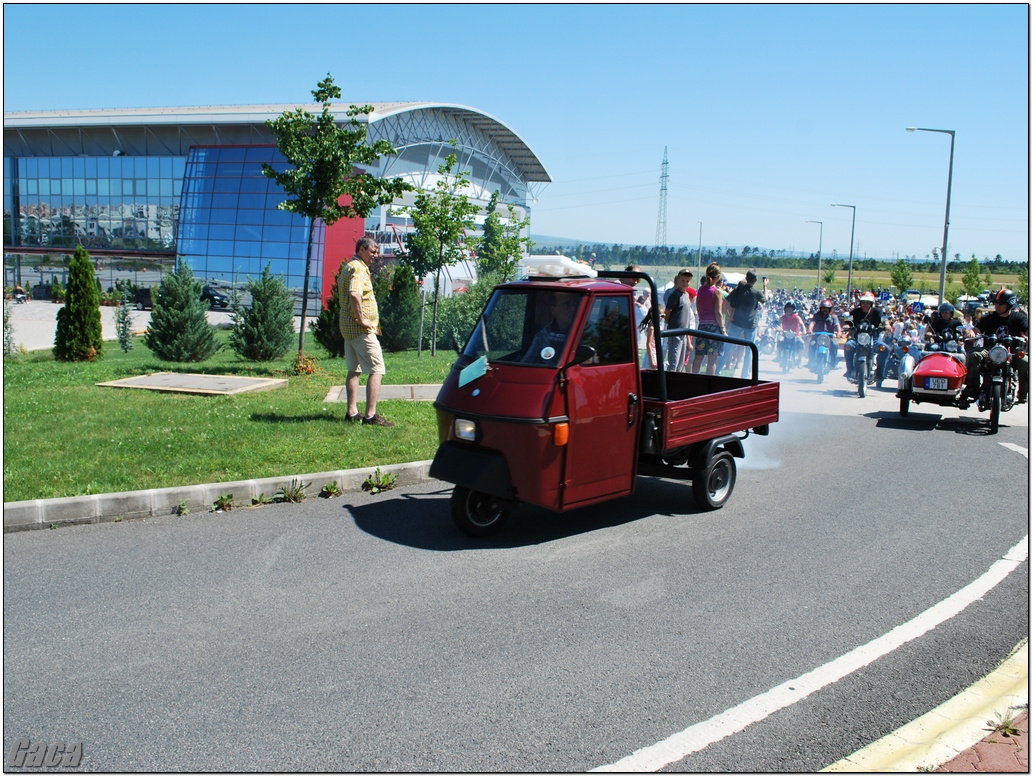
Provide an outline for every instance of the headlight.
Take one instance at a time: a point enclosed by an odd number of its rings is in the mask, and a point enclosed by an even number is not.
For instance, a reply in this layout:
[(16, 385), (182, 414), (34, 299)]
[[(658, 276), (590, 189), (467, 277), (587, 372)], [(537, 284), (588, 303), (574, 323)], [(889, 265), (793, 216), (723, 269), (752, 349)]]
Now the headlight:
[(872, 338), (870, 334), (866, 332), (862, 332), (858, 334), (857, 341), (859, 346), (868, 347), (872, 343)]
[(955, 341), (951, 340), (946, 343), (946, 351), (953, 353), (957, 353), (959, 350), (959, 344)]
[(1009, 354), (1008, 349), (1000, 345), (995, 345), (989, 352), (989, 360), (994, 364), (999, 366), (1007, 362)]
[(458, 439), (466, 441), (475, 442), (477, 437), (477, 427), (474, 421), (466, 419), (456, 418), (453, 425), (454, 436)]

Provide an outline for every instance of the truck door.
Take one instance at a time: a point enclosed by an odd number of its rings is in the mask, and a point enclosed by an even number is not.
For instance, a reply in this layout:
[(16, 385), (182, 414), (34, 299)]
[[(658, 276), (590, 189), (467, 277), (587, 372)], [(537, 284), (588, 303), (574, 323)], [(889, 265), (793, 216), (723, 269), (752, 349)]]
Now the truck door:
[(636, 338), (630, 294), (598, 295), (593, 299), (586, 323), (578, 344), (581, 354), (592, 354), (586, 361), (568, 368), (566, 386), (570, 431), (562, 502), (566, 507), (632, 492), (636, 470), (637, 448), (640, 410), (640, 384), (634, 342)]

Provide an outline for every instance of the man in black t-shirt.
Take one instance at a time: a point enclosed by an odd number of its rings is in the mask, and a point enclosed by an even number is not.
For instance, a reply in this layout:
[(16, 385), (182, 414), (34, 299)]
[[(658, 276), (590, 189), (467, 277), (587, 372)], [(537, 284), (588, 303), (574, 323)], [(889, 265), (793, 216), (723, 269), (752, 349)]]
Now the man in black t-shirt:
[[(1001, 336), (1006, 335), (1028, 337), (1028, 315), (1017, 309), (1018, 303), (1017, 295), (1012, 290), (1002, 289), (994, 299), (994, 312), (983, 315), (974, 325), (980, 334)], [(970, 399), (978, 398), (983, 374), (989, 351), (985, 347), (981, 350), (969, 352), (966, 359), (967, 374), (965, 393)], [(1028, 395), (1028, 356), (1013, 362), (1019, 377), (1017, 403), (1025, 403)]]

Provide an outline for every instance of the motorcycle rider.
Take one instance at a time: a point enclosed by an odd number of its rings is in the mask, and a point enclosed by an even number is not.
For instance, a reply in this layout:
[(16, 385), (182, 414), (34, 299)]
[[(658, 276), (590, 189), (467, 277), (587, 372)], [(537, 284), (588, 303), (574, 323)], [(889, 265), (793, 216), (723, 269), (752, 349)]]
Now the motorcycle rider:
[(937, 309), (936, 314), (930, 316), (929, 324), (925, 331), (925, 338), (927, 342), (934, 340), (946, 329), (952, 329), (956, 338), (960, 337), (964, 322), (962, 319), (955, 317), (955, 308), (951, 303), (944, 301)]
[[(974, 325), (979, 334), (1002, 336), (1007, 335), (1028, 337), (1028, 316), (1018, 308), (1018, 296), (1010, 289), (1001, 289), (994, 298), (994, 312), (983, 315)], [(971, 399), (978, 398), (989, 350), (985, 347), (980, 350), (971, 350), (966, 357), (967, 373), (965, 395)], [(1016, 401), (1020, 404), (1027, 402), (1028, 388), (1028, 356), (1021, 359), (1014, 359), (1013, 364), (1019, 377)]]
[[(854, 380), (854, 353), (856, 349), (856, 334), (861, 324), (866, 321), (872, 326), (873, 341), (881, 329), (882, 312), (875, 304), (875, 299), (873, 293), (867, 292), (861, 295), (858, 306), (851, 310), (849, 315), (853, 326), (850, 336), (844, 347), (845, 360), (847, 369), (845, 375), (850, 380)], [(879, 352), (877, 360), (877, 375), (881, 378), (885, 364), (886, 352)]]
[[(820, 332), (832, 334), (834, 338), (841, 337), (842, 331), (838, 318), (832, 314), (833, 303), (831, 299), (824, 299), (819, 304), (819, 309), (812, 317), (809, 330), (811, 334)], [(809, 342), (808, 349), (808, 363), (809, 369), (814, 370), (814, 357), (817, 349), (816, 338), (811, 337)], [(838, 362), (838, 348), (833, 338), (831, 345), (831, 369), (835, 368)]]
[[(796, 305), (792, 302), (786, 302), (783, 309), (783, 314), (780, 320), (782, 330), (794, 332), (797, 336), (793, 341), (794, 348), (800, 348), (799, 337), (805, 332), (805, 325), (802, 318), (796, 311)], [(779, 352), (778, 357), (781, 358), (781, 351), (787, 341), (784, 338), (779, 344)]]

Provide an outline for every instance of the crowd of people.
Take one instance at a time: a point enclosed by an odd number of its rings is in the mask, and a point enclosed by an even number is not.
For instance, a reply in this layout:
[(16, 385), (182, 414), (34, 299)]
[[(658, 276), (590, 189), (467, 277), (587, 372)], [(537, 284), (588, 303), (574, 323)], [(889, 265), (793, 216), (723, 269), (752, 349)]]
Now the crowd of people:
[[(808, 293), (796, 288), (771, 290), (765, 276), (759, 290), (757, 273), (750, 269), (738, 284), (727, 283), (719, 263), (710, 263), (698, 288), (692, 288), (693, 272), (683, 268), (660, 300), (661, 326), (666, 329), (688, 328), (756, 343), (770, 329), (783, 341), (782, 332), (793, 331), (797, 348), (807, 334), (825, 332), (833, 336), (832, 367), (836, 368), (841, 343), (847, 378), (853, 380), (854, 331), (866, 320), (872, 327), (880, 345), (876, 367), (879, 380), (885, 379), (888, 357), (905, 343), (924, 347), (946, 328), (954, 330), (958, 338), (974, 343), (981, 335), (1004, 333), (1028, 337), (1028, 315), (1014, 292), (1005, 288), (989, 296), (993, 309), (981, 316), (978, 308), (957, 309), (948, 301), (931, 310), (905, 297), (884, 294), (882, 289), (834, 294), (818, 288)], [(746, 348), (710, 338), (679, 335), (661, 337), (661, 351), (668, 371), (749, 376), (750, 364)], [(648, 314), (650, 291), (644, 291), (636, 299), (643, 367), (656, 369), (655, 334)], [(969, 384), (966, 390), (973, 398), (978, 392), (979, 374), (987, 352), (977, 347), (968, 349)], [(1028, 356), (1016, 363), (1020, 377), (1019, 402), (1026, 401), (1028, 390)], [(807, 349), (808, 364), (815, 358), (813, 337)], [(625, 269), (640, 270), (635, 265)]]

